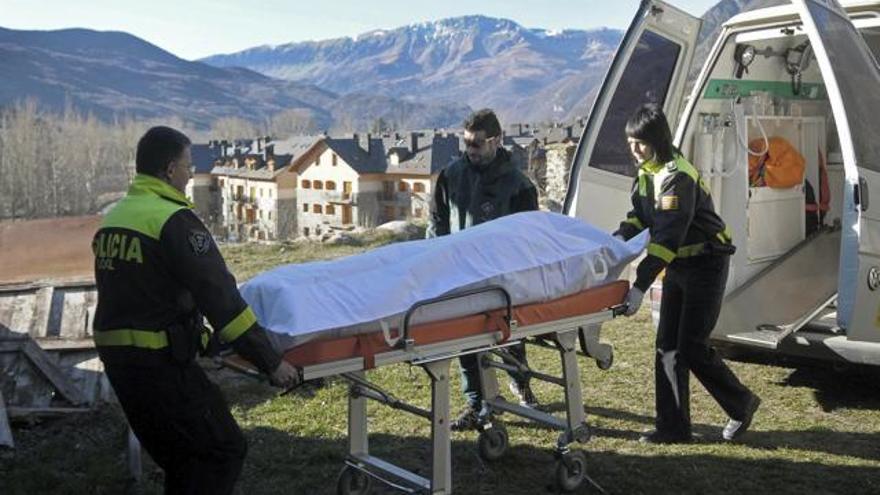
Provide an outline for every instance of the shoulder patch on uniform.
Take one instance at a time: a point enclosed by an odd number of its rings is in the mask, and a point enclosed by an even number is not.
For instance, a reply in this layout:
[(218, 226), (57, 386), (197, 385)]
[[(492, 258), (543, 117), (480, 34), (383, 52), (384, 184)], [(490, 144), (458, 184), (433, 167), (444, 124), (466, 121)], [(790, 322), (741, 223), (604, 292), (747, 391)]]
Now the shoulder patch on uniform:
[(675, 160), (671, 160), (665, 164), (667, 171), (672, 172), (676, 171), (678, 170), (678, 166), (676, 161)]
[(660, 197), (660, 210), (677, 210), (679, 206), (679, 199), (677, 195), (665, 195)]
[(204, 255), (209, 251), (211, 244), (211, 236), (207, 232), (196, 230), (191, 230), (188, 237), (191, 249), (197, 255)]

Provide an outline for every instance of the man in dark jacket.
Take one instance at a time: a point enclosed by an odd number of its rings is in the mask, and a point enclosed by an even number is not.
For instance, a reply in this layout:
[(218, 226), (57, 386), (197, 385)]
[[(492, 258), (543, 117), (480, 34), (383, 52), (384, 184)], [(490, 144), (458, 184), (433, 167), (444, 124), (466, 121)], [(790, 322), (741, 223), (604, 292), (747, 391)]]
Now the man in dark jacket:
[(273, 349), (250, 307), (242, 298), (211, 235), (192, 210), (193, 205), (183, 194), (191, 175), (190, 141), (183, 133), (167, 127), (153, 127), (140, 139), (137, 149), (135, 177), (125, 198), (106, 215), (93, 241), (98, 301), (94, 324), (94, 340), (109, 379), (135, 435), (156, 463), (165, 471), (165, 494), (230, 494), (241, 470), (247, 444), (217, 386), (210, 382), (194, 358), (204, 340), (202, 320), (204, 314), (220, 338), (270, 377), (274, 385), (292, 386), (300, 381), (299, 372)]
[[(484, 109), (471, 114), (464, 124), (464, 141), (467, 153), (440, 172), (434, 191), (430, 223), (426, 234), (428, 238), (450, 234), (510, 214), (538, 209), (537, 192), (535, 187), (527, 177), (511, 163), (511, 156), (502, 146), (502, 135), (500, 123), (492, 110)], [(482, 408), (477, 356), (472, 354), (460, 358), (462, 387), (467, 400), (467, 407), (451, 425), (452, 430), (463, 430), (477, 427), (479, 420), (479, 412)], [(511, 373), (510, 389), (522, 405), (536, 406), (537, 402), (530, 388), (528, 378), (519, 373)], [(526, 358), (524, 345), (509, 348), (513, 357), (525, 364)]]

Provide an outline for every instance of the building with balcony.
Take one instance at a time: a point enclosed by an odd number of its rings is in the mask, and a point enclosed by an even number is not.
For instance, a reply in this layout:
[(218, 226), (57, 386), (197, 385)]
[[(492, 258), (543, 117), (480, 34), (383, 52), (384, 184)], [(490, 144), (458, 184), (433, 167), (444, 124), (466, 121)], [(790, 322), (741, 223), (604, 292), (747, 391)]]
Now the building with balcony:
[(259, 138), (252, 141), (220, 142), (223, 151), (211, 171), (212, 181), (218, 204), (217, 221), (214, 226), (215, 235), (234, 241), (283, 239), (296, 236), (295, 190), (296, 174), (285, 174), (296, 153), (307, 150), (317, 137), (295, 137), (285, 141), (274, 142), (267, 138)]
[(460, 155), (457, 135), (435, 133), (429, 137), (415, 132), (405, 136), (398, 134), (376, 137), (356, 134), (349, 138), (324, 137), (313, 144), (310, 149), (295, 159), (289, 168), (289, 175), (296, 175), (296, 206), (299, 234), (305, 236), (320, 236), (330, 231), (358, 227), (370, 228), (394, 220), (427, 219), (432, 185), (440, 170)]

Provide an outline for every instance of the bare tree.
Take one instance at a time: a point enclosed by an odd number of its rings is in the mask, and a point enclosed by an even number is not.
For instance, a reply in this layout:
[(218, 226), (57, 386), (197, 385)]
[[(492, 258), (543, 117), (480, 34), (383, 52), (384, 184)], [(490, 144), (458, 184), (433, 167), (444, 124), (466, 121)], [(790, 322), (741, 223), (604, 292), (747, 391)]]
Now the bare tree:
[(213, 122), (211, 133), (215, 139), (228, 139), (232, 140), (237, 139), (249, 138), (257, 134), (257, 128), (252, 122), (236, 117), (222, 117)]
[(313, 134), (318, 131), (318, 124), (311, 111), (304, 109), (289, 109), (278, 113), (268, 120), (264, 134), (272, 136), (276, 136), (283, 139), (295, 135), (304, 135)]
[[(153, 122), (139, 122), (129, 119), (117, 120), (109, 126), (91, 115), (81, 115), (69, 104), (61, 115), (42, 111), (35, 100), (25, 100), (5, 109), (0, 109), (0, 218), (29, 218), (87, 214), (94, 213), (111, 199), (120, 196), (126, 189), (134, 173), (134, 157), (137, 140)], [(164, 119), (161, 124), (174, 126), (186, 132), (180, 119)]]

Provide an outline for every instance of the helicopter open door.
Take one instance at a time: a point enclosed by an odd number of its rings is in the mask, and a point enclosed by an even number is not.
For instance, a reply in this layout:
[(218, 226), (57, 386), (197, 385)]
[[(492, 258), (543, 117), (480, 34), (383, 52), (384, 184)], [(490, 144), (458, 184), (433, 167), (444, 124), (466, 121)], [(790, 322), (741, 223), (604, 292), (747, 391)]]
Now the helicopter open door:
[(626, 143), (624, 131), (626, 121), (638, 106), (647, 102), (654, 102), (662, 105), (673, 131), (680, 113), (687, 77), (693, 57), (701, 24), (699, 19), (659, 0), (643, 0), (617, 51), (591, 110), (573, 162), (563, 211), (569, 215), (578, 217), (608, 231), (614, 230), (630, 208), (629, 197), (636, 170)]

